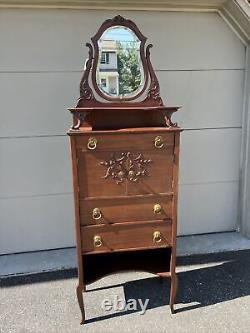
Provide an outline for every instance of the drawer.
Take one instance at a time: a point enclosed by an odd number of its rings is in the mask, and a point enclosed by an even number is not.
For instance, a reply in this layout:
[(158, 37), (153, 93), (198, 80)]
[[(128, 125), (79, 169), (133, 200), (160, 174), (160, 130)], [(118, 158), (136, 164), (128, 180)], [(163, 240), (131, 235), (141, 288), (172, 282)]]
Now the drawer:
[(154, 196), (118, 198), (108, 199), (103, 199), (81, 200), (80, 203), (80, 215), (81, 225), (87, 225), (106, 224), (124, 222), (146, 221), (171, 219), (172, 215), (172, 195), (164, 196)]
[(91, 253), (115, 251), (119, 251), (131, 249), (156, 248), (163, 247), (170, 247), (172, 243), (172, 227), (171, 220), (167, 220), (163, 221), (144, 222), (132, 223), (121, 223), (106, 225), (81, 227), (82, 251), (85, 253)]
[(104, 133), (92, 132), (85, 135), (80, 135), (76, 137), (76, 147), (78, 150), (91, 152), (106, 151), (134, 150), (136, 149), (145, 150), (158, 149), (164, 151), (170, 148), (168, 147), (174, 145), (174, 132), (167, 132), (166, 130), (158, 131), (153, 131), (146, 133), (135, 132), (127, 133), (115, 132), (117, 133)]

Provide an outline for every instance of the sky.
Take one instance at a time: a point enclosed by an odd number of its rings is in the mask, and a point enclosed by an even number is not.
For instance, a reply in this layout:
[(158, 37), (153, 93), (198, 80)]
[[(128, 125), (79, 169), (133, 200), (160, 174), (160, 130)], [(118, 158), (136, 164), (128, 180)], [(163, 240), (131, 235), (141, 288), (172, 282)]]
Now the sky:
[(103, 39), (109, 39), (118, 40), (121, 42), (132, 42), (136, 40), (137, 40), (137, 38), (134, 33), (130, 30), (124, 27), (112, 27), (107, 30), (106, 30), (102, 36)]

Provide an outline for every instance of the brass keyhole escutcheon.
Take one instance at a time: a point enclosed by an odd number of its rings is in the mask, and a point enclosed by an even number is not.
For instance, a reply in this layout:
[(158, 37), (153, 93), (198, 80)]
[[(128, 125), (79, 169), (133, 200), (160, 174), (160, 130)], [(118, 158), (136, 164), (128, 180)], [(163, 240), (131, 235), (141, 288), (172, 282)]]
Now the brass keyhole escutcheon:
[(98, 220), (102, 217), (102, 214), (100, 209), (98, 208), (94, 208), (92, 212), (92, 215), (93, 219)]
[(162, 236), (160, 232), (161, 231), (155, 231), (153, 234), (153, 242), (156, 243), (160, 243), (162, 240)]
[(164, 146), (163, 142), (163, 140), (162, 136), (156, 136), (154, 142), (155, 149), (156, 148), (160, 149)]
[(97, 139), (93, 137), (91, 137), (88, 139), (87, 148), (90, 150), (95, 150), (97, 146)]
[(156, 214), (160, 214), (162, 209), (162, 208), (160, 204), (155, 204), (153, 210), (155, 215)]
[(97, 248), (102, 246), (102, 240), (101, 236), (97, 235), (95, 235), (93, 239), (93, 243), (94, 247), (96, 247)]

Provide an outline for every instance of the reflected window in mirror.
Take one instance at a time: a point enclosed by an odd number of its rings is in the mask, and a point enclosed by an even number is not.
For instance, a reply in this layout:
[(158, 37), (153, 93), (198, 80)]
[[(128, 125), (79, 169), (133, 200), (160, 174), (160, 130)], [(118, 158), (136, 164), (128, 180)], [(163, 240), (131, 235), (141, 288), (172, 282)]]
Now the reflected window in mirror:
[(107, 79), (103, 78), (101, 80), (101, 87), (104, 88), (106, 87), (107, 83), (106, 84), (106, 80)]
[(101, 62), (100, 60), (101, 64), (109, 64), (109, 52), (102, 52), (101, 55)]

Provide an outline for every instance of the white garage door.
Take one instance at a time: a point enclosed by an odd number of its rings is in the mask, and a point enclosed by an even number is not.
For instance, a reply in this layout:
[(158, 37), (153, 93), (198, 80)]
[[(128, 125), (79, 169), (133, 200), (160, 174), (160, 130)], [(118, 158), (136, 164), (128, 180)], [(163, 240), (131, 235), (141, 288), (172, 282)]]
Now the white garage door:
[[(84, 45), (96, 31), (104, 20), (117, 14), (118, 12), (54, 10), (6, 10), (0, 11), (0, 43), (1, 47), (0, 64), (0, 103), (1, 107), (0, 122), (0, 253), (8, 253), (74, 246), (73, 208), (69, 154), (67, 138), (64, 134), (72, 121), (65, 108), (73, 106), (78, 95), (78, 86), (84, 61), (87, 56), (87, 50)], [(186, 130), (182, 135), (179, 198), (179, 234), (190, 234), (232, 230), (236, 229), (237, 217), (243, 80), (245, 51), (244, 47), (234, 34), (216, 13), (152, 13), (131, 11), (118, 13), (134, 20), (142, 31), (154, 45), (152, 52), (152, 60), (161, 84), (162, 96), (167, 105), (181, 105), (183, 109), (179, 112), (178, 120)]]

